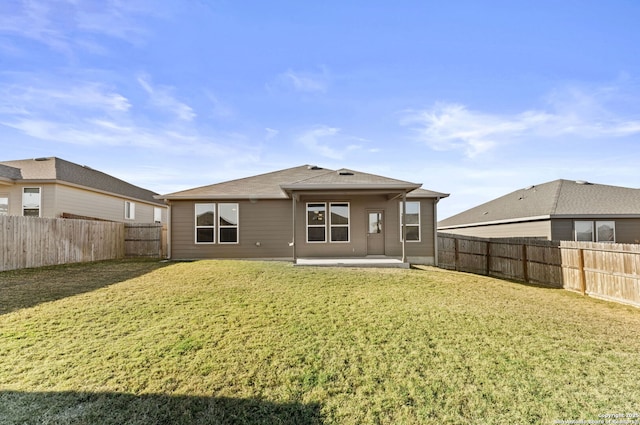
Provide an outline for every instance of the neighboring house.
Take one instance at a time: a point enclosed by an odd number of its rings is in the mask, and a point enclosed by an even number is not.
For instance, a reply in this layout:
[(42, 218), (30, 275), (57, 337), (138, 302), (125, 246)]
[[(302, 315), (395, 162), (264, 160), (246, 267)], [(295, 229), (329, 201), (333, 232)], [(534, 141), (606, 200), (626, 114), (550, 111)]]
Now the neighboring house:
[(640, 243), (640, 189), (595, 184), (583, 181), (557, 180), (550, 182), (521, 189), (438, 222), (438, 232), (449, 233), (481, 237), (529, 237), (553, 240), (572, 240), (601, 242)]
[(94, 219), (121, 222), (144, 223), (166, 223), (168, 207), (154, 197), (156, 193), (133, 185), (96, 170), (54, 157), (13, 161), (0, 161), (0, 215), (27, 216), (55, 218), (61, 217)]
[[(346, 169), (332, 170), (306, 165), (265, 174), (164, 195), (157, 198), (166, 200), (170, 207), (169, 240), (170, 257), (174, 259), (229, 258), (255, 258), (288, 259), (324, 257), (332, 258), (378, 256), (398, 257), (413, 263), (433, 264), (437, 261), (436, 242), (437, 202), (448, 194), (419, 189), (422, 185)], [(401, 227), (404, 205), (406, 226)]]

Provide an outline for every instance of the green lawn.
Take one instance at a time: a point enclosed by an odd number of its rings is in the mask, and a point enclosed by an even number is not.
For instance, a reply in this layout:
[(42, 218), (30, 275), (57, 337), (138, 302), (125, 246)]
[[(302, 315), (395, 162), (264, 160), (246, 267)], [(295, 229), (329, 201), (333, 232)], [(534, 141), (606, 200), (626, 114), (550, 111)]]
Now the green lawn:
[(187, 263), (161, 263), (145, 261), (119, 261), (0, 273), (0, 424), (208, 424), (213, 423), (356, 424), (552, 424), (561, 421), (597, 421), (607, 414), (640, 414), (640, 310), (567, 292), (430, 268), (406, 270), (306, 268), (275, 262), (206, 261)]

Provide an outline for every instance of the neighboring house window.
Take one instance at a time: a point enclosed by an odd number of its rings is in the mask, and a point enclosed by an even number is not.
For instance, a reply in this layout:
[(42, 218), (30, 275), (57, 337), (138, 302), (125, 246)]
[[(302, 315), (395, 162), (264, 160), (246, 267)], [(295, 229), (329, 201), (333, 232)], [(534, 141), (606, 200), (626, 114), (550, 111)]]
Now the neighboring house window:
[(222, 203), (218, 205), (219, 227), (219, 243), (238, 243), (239, 211), (239, 204), (235, 203)]
[(215, 243), (215, 204), (211, 203), (204, 203), (200, 204), (195, 204), (195, 242), (204, 244), (207, 243)]
[[(574, 221), (574, 240), (578, 241), (597, 242), (615, 242), (615, 221)], [(595, 226), (595, 232), (593, 231)]]
[(162, 209), (158, 207), (154, 207), (154, 222), (157, 223), (161, 223), (162, 221)]
[(574, 239), (577, 241), (584, 241), (593, 242), (593, 221), (574, 221)]
[(135, 218), (135, 203), (129, 201), (125, 201), (125, 219), (132, 220), (136, 219)]
[(8, 206), (9, 200), (8, 195), (4, 194), (0, 194), (0, 216), (4, 216), (8, 215)]
[(41, 188), (23, 188), (23, 216), (40, 217), (41, 213)]
[[(421, 219), (420, 214), (420, 202), (406, 202), (405, 216), (406, 220), (406, 238), (407, 242), (416, 241), (421, 241), (420, 223)], [(400, 239), (402, 242), (403, 236), (403, 231), (402, 227), (403, 223), (403, 213), (402, 215), (403, 202), (400, 202)]]
[(326, 203), (307, 203), (307, 242), (326, 242)]
[(615, 242), (615, 221), (596, 221), (596, 242)]
[(331, 242), (349, 242), (349, 233), (350, 235), (349, 226), (350, 217), (349, 210), (349, 203), (330, 203), (330, 232)]

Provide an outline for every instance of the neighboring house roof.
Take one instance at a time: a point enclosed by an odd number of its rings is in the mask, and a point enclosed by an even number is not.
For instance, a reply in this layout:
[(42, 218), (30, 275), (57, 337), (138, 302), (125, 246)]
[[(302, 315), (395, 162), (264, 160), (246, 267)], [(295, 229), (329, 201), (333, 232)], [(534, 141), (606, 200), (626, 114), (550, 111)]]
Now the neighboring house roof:
[(156, 193), (131, 184), (102, 172), (55, 157), (6, 161), (0, 161), (0, 178), (13, 183), (44, 182), (62, 182), (86, 188), (160, 205), (164, 205), (155, 198)]
[(347, 169), (342, 169), (337, 171), (309, 165), (296, 167), (259, 175), (191, 189), (160, 196), (157, 198), (170, 200), (185, 199), (288, 199), (291, 192), (296, 191), (349, 190), (404, 190), (418, 192), (412, 197), (433, 197), (442, 198), (448, 196), (448, 194), (419, 189), (421, 184), (413, 183)]
[(535, 220), (554, 218), (572, 218), (605, 217), (640, 217), (640, 189), (589, 183), (584, 181), (573, 181), (560, 179), (546, 183), (518, 190), (496, 199), (480, 205), (438, 222), (438, 228), (442, 230), (450, 228)]

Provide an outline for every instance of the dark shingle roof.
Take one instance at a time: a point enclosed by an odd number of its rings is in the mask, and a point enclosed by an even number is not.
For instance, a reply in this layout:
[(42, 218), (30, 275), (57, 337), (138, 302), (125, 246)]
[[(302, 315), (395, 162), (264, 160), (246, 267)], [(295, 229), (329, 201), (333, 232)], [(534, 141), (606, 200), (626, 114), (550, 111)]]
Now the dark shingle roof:
[[(186, 190), (161, 196), (162, 199), (246, 199), (288, 199), (287, 191), (296, 190), (321, 190), (330, 189), (334, 190), (351, 189), (383, 189), (396, 190), (403, 188), (411, 190), (419, 188), (421, 184), (417, 184), (356, 171), (343, 169), (337, 171), (308, 165), (296, 167), (259, 175)], [(420, 190), (412, 197), (446, 197), (446, 194), (424, 190)]]
[(640, 216), (640, 189), (622, 187), (588, 183), (583, 181), (572, 181), (562, 179), (518, 190), (455, 215), (439, 222), (437, 226), (441, 229), (449, 227), (464, 226), (507, 221), (522, 221), (533, 218), (605, 216)]
[[(0, 161), (0, 175), (16, 181), (60, 181), (84, 187), (160, 205), (164, 205), (154, 197), (156, 193), (131, 184), (102, 172), (55, 157), (8, 161)], [(10, 176), (11, 170), (18, 170), (18, 175), (14, 171)]]

